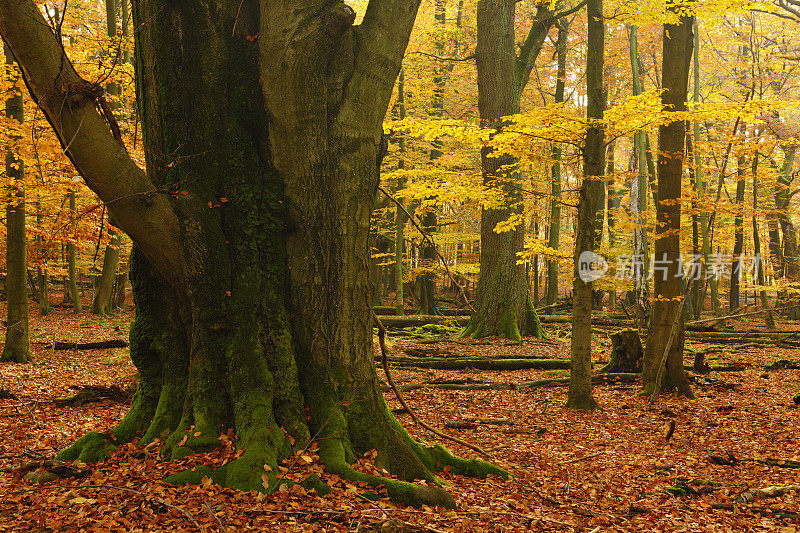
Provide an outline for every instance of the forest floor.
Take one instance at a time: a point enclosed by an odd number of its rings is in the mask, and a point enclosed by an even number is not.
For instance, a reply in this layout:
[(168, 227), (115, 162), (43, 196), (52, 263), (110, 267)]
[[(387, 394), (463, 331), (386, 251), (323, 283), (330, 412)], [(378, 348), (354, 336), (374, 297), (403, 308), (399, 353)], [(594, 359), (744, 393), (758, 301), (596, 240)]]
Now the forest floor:
[[(791, 397), (800, 391), (800, 370), (764, 368), (779, 358), (800, 360), (798, 350), (764, 346), (748, 346), (745, 342), (725, 346), (709, 356), (719, 361), (744, 363), (740, 372), (714, 372), (694, 382), (696, 401), (662, 395), (654, 406), (638, 395), (636, 384), (595, 385), (594, 396), (601, 408), (589, 414), (565, 410), (566, 386), (518, 390), (452, 390), (421, 388), (403, 393), (408, 404), (433, 427), (491, 451), (491, 460), (516, 476), (509, 480), (464, 478), (446, 473), (442, 476), (457, 503), (457, 509), (410, 508), (383, 500), (372, 502), (358, 495), (360, 488), (323, 472), (320, 476), (334, 488), (327, 497), (284, 485), (270, 496), (240, 492), (212, 485), (174, 487), (161, 481), (167, 474), (201, 463), (219, 465), (235, 452), (229, 447), (174, 463), (159, 462), (156, 447), (143, 450), (132, 444), (119, 448), (107, 462), (74, 466), (87, 476), (31, 485), (16, 473), (0, 473), (0, 531), (477, 531), (768, 531), (795, 532), (800, 526), (800, 492), (734, 506), (734, 497), (748, 490), (800, 482), (800, 410)], [(132, 310), (104, 318), (57, 309), (44, 318), (31, 306), (32, 365), (0, 365), (0, 389), (11, 391), (19, 398), (0, 398), (0, 470), (51, 455), (87, 431), (111, 429), (127, 410), (127, 403), (109, 400), (77, 406), (58, 406), (51, 400), (71, 394), (72, 385), (128, 386), (135, 371), (124, 348), (97, 350), (50, 350), (50, 340), (81, 342), (127, 338)], [(392, 338), (391, 356), (419, 347), (492, 358), (516, 355), (569, 358), (568, 327), (547, 325), (548, 341), (525, 340), (521, 345), (489, 339), (478, 343)], [(568, 375), (568, 370), (454, 371), (394, 367), (392, 375), (398, 384), (525, 382)], [(442, 443), (461, 457), (481, 457), (471, 449), (443, 440), (414, 424), (410, 416), (397, 409), (399, 421), (420, 441)], [(312, 448), (301, 457), (284, 463), (284, 478), (299, 479), (322, 469)], [(610, 328), (598, 328), (594, 343), (595, 360), (608, 360)], [(760, 319), (728, 324), (739, 330), (763, 329)], [(360, 468), (375, 471), (368, 453), (360, 462)], [(780, 325), (785, 331), (800, 331), (800, 322)], [(400, 407), (392, 392), (384, 393), (391, 408)], [(665, 438), (673, 421), (674, 435)], [(705, 345), (689, 341), (696, 350)]]

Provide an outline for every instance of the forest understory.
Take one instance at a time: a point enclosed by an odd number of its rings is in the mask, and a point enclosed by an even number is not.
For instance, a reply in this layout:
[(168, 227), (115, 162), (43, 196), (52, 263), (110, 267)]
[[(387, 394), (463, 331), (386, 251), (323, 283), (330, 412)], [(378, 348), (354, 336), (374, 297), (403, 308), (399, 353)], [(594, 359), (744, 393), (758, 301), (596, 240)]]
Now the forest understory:
[[(0, 367), (0, 531), (534, 531), (795, 531), (800, 517), (800, 492), (736, 504), (737, 497), (752, 490), (798, 482), (800, 407), (791, 399), (800, 389), (800, 369), (768, 367), (780, 359), (800, 362), (798, 350), (755, 343), (712, 344), (686, 340), (691, 350), (706, 350), (708, 364), (724, 364), (727, 370), (693, 375), (694, 401), (662, 395), (654, 406), (638, 394), (637, 382), (604, 383), (593, 388), (601, 410), (589, 413), (566, 410), (566, 386), (523, 388), (518, 384), (568, 377), (568, 370), (440, 370), (392, 364), (392, 374), (410, 407), (432, 427), (488, 451), (491, 461), (517, 476), (508, 481), (493, 477), (483, 480), (443, 474), (458, 507), (454, 510), (398, 506), (385, 498), (373, 502), (362, 496), (368, 489), (325, 473), (312, 445), (283, 464), (279, 485), (268, 495), (225, 489), (210, 482), (195, 486), (172, 486), (162, 481), (167, 475), (198, 465), (220, 466), (237, 455), (230, 438), (222, 435), (220, 449), (176, 462), (160, 462), (158, 444), (141, 449), (133, 443), (119, 447), (107, 462), (48, 464), (56, 452), (90, 430), (110, 430), (128, 409), (126, 390), (132, 385), (134, 373), (126, 348), (53, 350), (51, 340), (78, 343), (126, 339), (133, 310), (102, 318), (57, 308), (45, 319), (31, 306), (32, 364)], [(390, 333), (389, 356), (423, 359), (420, 355), (460, 359), (464, 357), (498, 359), (569, 359), (569, 325), (546, 324), (547, 340), (526, 339), (520, 344), (494, 339), (467, 341), (419, 328), (420, 339)], [(443, 444), (461, 457), (482, 457), (479, 453), (417, 427), (389, 389), (385, 397), (400, 421), (418, 441)], [(114, 398), (74, 405), (56, 401), (86, 386), (106, 386)], [(595, 373), (609, 357), (611, 326), (597, 326), (593, 346)], [(324, 497), (291, 485), (315, 472), (334, 490)], [(735, 331), (762, 330), (760, 321), (728, 321), (727, 327)], [(41, 483), (28, 482), (47, 470), (65, 477)], [(370, 455), (361, 458), (356, 468), (378, 474)], [(490, 384), (512, 384), (505, 390), (452, 390), (452, 386), (478, 389)], [(788, 332), (800, 330), (800, 323), (782, 322), (779, 328)], [(692, 351), (687, 350), (686, 365), (693, 365)]]

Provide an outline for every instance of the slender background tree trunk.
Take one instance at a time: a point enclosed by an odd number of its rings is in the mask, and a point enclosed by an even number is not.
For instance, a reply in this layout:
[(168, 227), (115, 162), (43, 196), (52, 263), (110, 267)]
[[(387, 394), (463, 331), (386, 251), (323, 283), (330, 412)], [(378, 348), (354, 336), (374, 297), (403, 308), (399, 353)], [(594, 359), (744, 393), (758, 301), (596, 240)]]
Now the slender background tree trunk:
[[(0, 360), (22, 363), (31, 361), (29, 342), (29, 315), (27, 285), (26, 240), (26, 217), (24, 179), (24, 163), (11, 147), (7, 147), (5, 155), (5, 171), (12, 184), (7, 191), (6, 218), (6, 272), (7, 324), (5, 342)], [(5, 116), (20, 123), (24, 122), (24, 103), (18, 76), (12, 74), (11, 80), (15, 88), (5, 102)], [(11, 51), (5, 46), (4, 51), (7, 68), (14, 68)]]
[[(579, 195), (578, 212), (578, 225), (575, 242), (570, 379), (567, 407), (575, 409), (591, 410), (597, 407), (591, 391), (591, 338), (592, 282), (579, 277), (579, 270), (582, 254), (594, 251), (599, 245), (603, 225), (598, 226), (598, 213), (602, 213), (605, 163), (604, 131), (601, 125), (597, 124), (588, 127), (583, 154), (583, 181)], [(588, 27), (586, 69), (587, 99), (587, 116), (588, 120), (603, 118), (605, 103), (603, 87), (604, 45), (605, 37), (602, 0), (589, 0), (587, 7)]]

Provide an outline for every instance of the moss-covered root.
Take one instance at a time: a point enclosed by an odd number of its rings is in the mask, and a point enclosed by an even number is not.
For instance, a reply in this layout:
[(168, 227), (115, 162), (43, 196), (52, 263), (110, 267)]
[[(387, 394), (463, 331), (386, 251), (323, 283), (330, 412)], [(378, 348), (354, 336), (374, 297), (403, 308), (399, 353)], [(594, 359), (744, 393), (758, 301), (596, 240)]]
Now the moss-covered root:
[(70, 446), (60, 451), (57, 455), (57, 460), (67, 461), (78, 460), (89, 463), (98, 462), (108, 457), (109, 453), (115, 449), (116, 447), (113, 437), (104, 433), (94, 431), (84, 435)]
[(540, 339), (545, 337), (541, 322), (529, 298), (523, 311), (524, 315), (520, 321), (517, 314), (507, 305), (503, 306), (498, 314), (490, 316), (486, 313), (479, 311), (472, 316), (468, 324), (460, 335), (461, 338), (467, 337), (478, 338), (495, 335), (509, 339), (520, 343), (523, 336), (532, 336)]
[(414, 506), (428, 505), (449, 508), (455, 508), (455, 502), (450, 494), (438, 484), (428, 485), (420, 485), (356, 471), (345, 459), (345, 447), (340, 439), (325, 439), (320, 442), (320, 457), (329, 472), (354, 481), (362, 481), (374, 486), (384, 486), (389, 496), (393, 501)]

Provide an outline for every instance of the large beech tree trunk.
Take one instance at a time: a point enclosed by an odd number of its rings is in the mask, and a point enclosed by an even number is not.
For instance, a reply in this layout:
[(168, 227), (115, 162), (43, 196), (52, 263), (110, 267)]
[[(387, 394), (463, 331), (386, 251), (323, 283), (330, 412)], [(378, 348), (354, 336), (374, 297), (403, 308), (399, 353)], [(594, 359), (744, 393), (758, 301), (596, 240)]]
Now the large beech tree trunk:
[[(113, 138), (90, 98), (57, 115), (64, 94), (49, 96), (58, 85), (58, 44), (31, 1), (0, 0), (0, 30), (26, 68), (29, 85), (62, 140), (76, 137), (67, 153), (103, 201), (119, 198), (110, 208), (115, 221), (135, 242), (130, 271), (137, 314), (131, 333), (131, 354), (142, 378), (130, 411), (111, 435), (90, 433), (60, 454), (67, 459), (98, 460), (112, 447), (142, 432), (141, 445), (157, 437), (166, 439), (164, 455), (175, 458), (217, 446), (220, 433), (233, 428), (242, 456), (215, 471), (199, 468), (170, 477), (173, 482), (198, 481), (205, 475), (226, 486), (263, 491), (276, 481), (266, 470), (317, 434), (321, 458), (330, 472), (385, 487), (391, 497), (400, 501), (454, 506), (451, 496), (439, 487), (434, 471), (449, 465), (456, 471), (475, 475), (504, 472), (483, 462), (457, 460), (441, 447), (426, 448), (413, 441), (386, 408), (373, 363), (371, 309), (372, 287), (369, 220), (377, 183), (381, 126), (419, 2), (371, 1), (361, 25), (352, 26), (356, 13), (343, 3), (208, 0), (180, 3), (140, 0), (134, 6), (136, 76), (149, 174), (140, 171)], [(357, 472), (348, 464), (370, 449), (378, 450), (377, 463), (404, 480), (425, 479), (426, 487)], [(70, 66), (61, 76), (79, 82)], [(106, 149), (89, 152), (90, 140)], [(77, 118), (84, 122), (76, 136)]]
[[(658, 233), (655, 237), (654, 258), (660, 269), (655, 269), (653, 315), (648, 332), (643, 369), (643, 383), (646, 389), (653, 389), (674, 322), (677, 321), (676, 335), (668, 350), (665, 374), (660, 386), (664, 390), (676, 389), (679, 394), (692, 395), (683, 365), (684, 331), (684, 315), (676, 316), (681, 298), (682, 272), (679, 272), (681, 200), (681, 182), (684, 151), (685, 123), (677, 120), (659, 128), (658, 165), (658, 200), (656, 211)], [(693, 44), (692, 17), (682, 16), (678, 25), (664, 25), (662, 70), (663, 81), (662, 106), (670, 110), (683, 112), (686, 108), (689, 68)]]
[[(475, 314), (461, 336), (482, 337), (496, 335), (518, 340), (525, 335), (544, 336), (532, 302), (524, 265), (517, 265), (517, 253), (524, 249), (524, 200), (521, 193), (521, 179), (515, 158), (508, 155), (493, 156), (491, 148), (486, 147), (480, 152), (484, 185), (497, 189), (504, 199), (504, 206), (500, 208), (483, 209), (481, 216), (481, 247), (480, 270), (475, 299)], [(478, 106), (482, 125), (500, 130), (506, 125), (501, 118), (519, 113), (521, 95), (550, 28), (567, 12), (556, 13), (552, 10), (559, 2), (538, 5), (530, 30), (517, 55), (514, 29), (516, 1), (512, 0), (485, 0), (478, 3), (476, 61), (478, 85)], [(498, 233), (494, 231), (498, 223), (521, 216), (521, 219), (514, 229)]]

